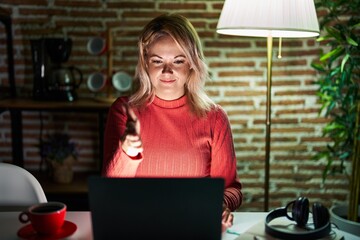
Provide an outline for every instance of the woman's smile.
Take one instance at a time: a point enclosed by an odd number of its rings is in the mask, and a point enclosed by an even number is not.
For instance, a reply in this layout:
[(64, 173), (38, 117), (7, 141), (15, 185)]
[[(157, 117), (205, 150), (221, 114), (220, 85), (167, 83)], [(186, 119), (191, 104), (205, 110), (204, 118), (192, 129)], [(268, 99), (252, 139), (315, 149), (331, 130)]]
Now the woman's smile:
[(160, 79), (161, 82), (166, 83), (172, 83), (176, 81), (175, 79)]

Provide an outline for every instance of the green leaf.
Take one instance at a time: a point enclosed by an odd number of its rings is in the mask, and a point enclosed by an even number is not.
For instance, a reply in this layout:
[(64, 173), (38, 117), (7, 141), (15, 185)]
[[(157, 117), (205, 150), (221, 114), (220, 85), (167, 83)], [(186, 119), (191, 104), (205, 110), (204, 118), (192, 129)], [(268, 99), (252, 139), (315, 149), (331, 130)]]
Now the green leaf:
[(323, 72), (325, 71), (325, 69), (323, 65), (318, 63), (311, 63), (311, 66), (318, 71)]
[(319, 37), (315, 40), (318, 42), (324, 41), (329, 39), (333, 37), (330, 35), (326, 35), (324, 36)]
[(323, 176), (323, 180), (324, 182), (326, 178), (331, 171), (331, 168), (333, 161), (331, 157), (328, 157), (327, 159), (328, 161), (324, 171), (323, 170), (323, 174), (322, 178)]
[(341, 63), (341, 72), (343, 72), (344, 67), (346, 63), (350, 56), (348, 53), (347, 53), (343, 59)]
[(343, 153), (338, 157), (341, 159), (347, 159), (349, 156), (350, 155), (349, 152), (345, 152)]
[(347, 83), (348, 75), (346, 71), (343, 71), (341, 75), (341, 82), (345, 84)]
[[(340, 72), (341, 72), (341, 71), (340, 67), (335, 67), (337, 68), (332, 69), (329, 74), (330, 77), (332, 77), (336, 75)], [(331, 84), (333, 84), (332, 82)]]
[(360, 27), (360, 22), (356, 24), (352, 26), (351, 25), (351, 29), (353, 29), (359, 27)]
[(320, 61), (324, 61), (330, 58), (331, 57), (336, 56), (342, 51), (343, 51), (344, 48), (342, 46), (338, 46), (338, 47), (327, 53), (323, 55), (320, 59)]
[(333, 27), (325, 27), (326, 31), (328, 32), (330, 36), (334, 37), (337, 41), (341, 42), (343, 39), (341, 35), (341, 32), (337, 29)]
[(358, 46), (358, 43), (350, 37), (347, 37), (346, 39), (348, 44), (349, 43), (350, 45), (357, 46)]
[(329, 154), (327, 153), (329, 152), (327, 152), (323, 151), (325, 152), (320, 152), (313, 157), (314, 160), (320, 160), (325, 158), (326, 159), (327, 159)]
[(328, 124), (324, 127), (324, 131), (329, 132), (335, 130), (340, 130), (345, 128), (344, 126), (335, 122), (332, 122)]

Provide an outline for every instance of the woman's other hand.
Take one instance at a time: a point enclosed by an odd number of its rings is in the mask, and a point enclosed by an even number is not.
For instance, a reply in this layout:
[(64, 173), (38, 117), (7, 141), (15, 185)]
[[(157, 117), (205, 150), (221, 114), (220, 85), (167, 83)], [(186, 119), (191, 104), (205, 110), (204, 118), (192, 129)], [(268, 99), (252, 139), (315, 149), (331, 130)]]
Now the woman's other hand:
[(136, 157), (140, 153), (143, 151), (141, 138), (140, 137), (140, 123), (134, 112), (128, 105), (124, 105), (123, 108), (127, 115), (127, 118), (126, 129), (121, 139), (122, 139), (122, 149), (128, 156), (132, 157)]
[(222, 220), (222, 232), (224, 232), (233, 225), (233, 215), (230, 210), (230, 209), (225, 206), (223, 207)]

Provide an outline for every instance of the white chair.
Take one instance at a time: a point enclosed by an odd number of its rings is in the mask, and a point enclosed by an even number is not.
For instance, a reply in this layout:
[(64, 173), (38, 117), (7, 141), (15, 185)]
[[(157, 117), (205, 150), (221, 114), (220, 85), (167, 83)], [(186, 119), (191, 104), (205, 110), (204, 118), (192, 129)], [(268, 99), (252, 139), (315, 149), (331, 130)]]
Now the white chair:
[(43, 190), (39, 182), (33, 175), (23, 168), (17, 166), (12, 164), (4, 163), (0, 163), (0, 211), (17, 211), (22, 210), (34, 204), (38, 203), (47, 202), (47, 199)]

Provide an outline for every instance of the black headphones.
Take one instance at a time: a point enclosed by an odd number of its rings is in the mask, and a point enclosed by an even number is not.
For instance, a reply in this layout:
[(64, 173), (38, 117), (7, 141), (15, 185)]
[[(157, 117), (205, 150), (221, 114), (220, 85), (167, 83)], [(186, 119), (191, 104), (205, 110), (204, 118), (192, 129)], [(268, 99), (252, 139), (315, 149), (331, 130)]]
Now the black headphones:
[[(328, 209), (321, 204), (316, 202), (312, 206), (312, 210), (314, 225), (314, 229), (304, 232), (299, 232), (295, 233), (290, 231), (282, 230), (270, 225), (269, 223), (276, 218), (283, 217), (287, 217), (288, 219), (296, 222), (298, 227), (304, 228), (307, 223), (309, 215), (309, 200), (304, 197), (299, 197), (298, 199), (291, 202), (287, 204), (285, 208), (284, 207), (273, 210), (267, 215), (265, 222), (265, 232), (273, 237), (283, 239), (295, 240), (312, 239), (319, 239), (328, 236), (331, 230), (330, 218), (329, 214)], [(288, 209), (291, 204), (292, 206), (292, 216), (289, 216)]]

